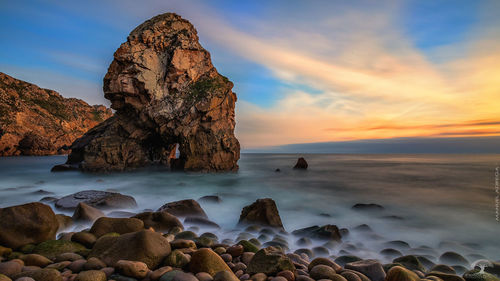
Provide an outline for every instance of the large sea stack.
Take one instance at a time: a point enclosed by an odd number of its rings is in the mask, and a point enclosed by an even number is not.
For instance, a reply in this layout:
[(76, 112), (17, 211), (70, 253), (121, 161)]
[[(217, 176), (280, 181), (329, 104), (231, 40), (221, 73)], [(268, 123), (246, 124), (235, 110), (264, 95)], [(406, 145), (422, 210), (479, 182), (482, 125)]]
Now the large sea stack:
[(70, 145), (90, 129), (110, 117), (112, 113), (110, 109), (102, 105), (96, 105), (92, 106), (81, 100), (74, 98), (65, 98), (55, 91), (41, 88), (36, 85), (16, 79), (6, 74), (0, 72), (0, 156), (37, 155), (49, 155), (67, 153)]
[(77, 167), (84, 171), (120, 171), (153, 165), (162, 165), (178, 170), (211, 172), (212, 171), (237, 171), (240, 146), (234, 135), (236, 94), (232, 92), (233, 83), (217, 72), (211, 61), (210, 54), (198, 42), (197, 32), (190, 22), (171, 12), (154, 17), (140, 25), (131, 32), (126, 41), (115, 51), (114, 58), (105, 76), (103, 88), (105, 97), (111, 101), (111, 107), (116, 110), (115, 115), (96, 127), (74, 142), (66, 165)]

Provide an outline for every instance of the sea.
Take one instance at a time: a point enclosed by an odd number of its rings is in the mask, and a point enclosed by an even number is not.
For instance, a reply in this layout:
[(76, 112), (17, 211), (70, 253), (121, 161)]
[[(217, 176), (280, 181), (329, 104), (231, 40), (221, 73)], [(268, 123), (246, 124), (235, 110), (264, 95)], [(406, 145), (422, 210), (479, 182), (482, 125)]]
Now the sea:
[[(380, 254), (380, 250), (393, 247), (403, 254), (420, 253), (438, 264), (440, 254), (451, 250), (462, 255), (471, 263), (481, 258), (499, 261), (500, 257), (500, 223), (498, 219), (499, 154), (488, 154), (279, 154), (243, 153), (239, 162), (240, 171), (233, 173), (195, 173), (173, 172), (161, 169), (149, 169), (123, 173), (92, 174), (74, 171), (54, 173), (50, 172), (51, 167), (65, 162), (66, 156), (22, 157), (0, 157), (0, 207), (4, 207), (37, 201), (46, 196), (60, 197), (84, 190), (114, 191), (133, 196), (138, 204), (138, 208), (123, 210), (136, 213), (145, 210), (155, 210), (166, 203), (183, 199), (196, 199), (208, 195), (218, 195), (221, 199), (221, 203), (200, 203), (209, 218), (221, 226), (220, 230), (211, 230), (221, 238), (235, 239), (236, 232), (245, 230), (236, 228), (242, 208), (260, 198), (271, 198), (275, 200), (286, 231), (290, 233), (294, 230), (315, 225), (320, 226), (330, 224), (349, 229), (351, 233), (343, 238), (343, 243), (334, 247), (329, 247), (327, 255), (335, 257), (348, 254), (366, 258), (378, 258), (390, 263), (390, 258)], [(372, 203), (383, 206), (384, 210), (364, 211), (354, 210), (352, 206), (359, 203), (366, 204)], [(302, 247), (296, 243), (300, 237), (281, 233), (287, 239), (291, 252)], [(305, 157), (310, 167), (306, 170), (293, 170), (297, 157)], [(397, 248), (398, 242), (390, 241), (403, 241), (410, 245)], [(322, 246), (322, 242), (312, 241), (311, 247)], [(207, 230), (191, 228), (201, 232)], [(74, 226), (81, 229), (87, 226)], [(249, 236), (259, 237), (258, 233)]]

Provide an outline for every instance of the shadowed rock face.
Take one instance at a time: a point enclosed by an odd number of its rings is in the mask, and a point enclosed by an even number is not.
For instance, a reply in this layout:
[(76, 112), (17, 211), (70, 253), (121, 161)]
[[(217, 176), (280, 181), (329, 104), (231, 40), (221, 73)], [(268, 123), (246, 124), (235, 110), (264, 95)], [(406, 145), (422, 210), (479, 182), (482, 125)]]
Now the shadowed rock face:
[[(114, 54), (114, 58), (104, 78), (104, 96), (111, 101), (111, 107), (116, 110), (115, 116), (105, 121), (73, 143), (68, 163), (87, 171), (119, 171), (151, 165), (162, 165), (180, 170), (203, 171), (233, 171), (238, 169), (239, 143), (234, 135), (235, 117), (234, 111), (236, 96), (232, 91), (233, 84), (225, 77), (219, 74), (212, 64), (209, 53), (199, 44), (196, 30), (188, 21), (175, 14), (167, 13), (155, 17), (145, 22), (132, 31), (126, 40)], [(175, 155), (178, 147), (179, 154)]]

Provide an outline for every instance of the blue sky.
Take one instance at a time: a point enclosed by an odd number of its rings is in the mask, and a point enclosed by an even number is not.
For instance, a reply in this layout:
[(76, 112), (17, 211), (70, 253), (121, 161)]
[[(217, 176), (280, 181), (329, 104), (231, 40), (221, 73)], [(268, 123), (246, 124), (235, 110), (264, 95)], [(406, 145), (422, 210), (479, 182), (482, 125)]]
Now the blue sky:
[[(153, 16), (165, 12), (176, 12), (193, 23), (198, 30), (202, 45), (211, 52), (214, 65), (235, 84), (234, 91), (238, 94), (237, 133), (245, 148), (279, 144), (376, 138), (439, 136), (445, 123), (463, 123), (496, 118), (491, 98), (497, 90), (487, 78), (480, 78), (479, 69), (488, 70), (497, 59), (499, 5), (493, 1), (432, 0), (418, 1), (150, 1), (1, 1), (0, 18), (0, 71), (21, 79), (58, 91), (65, 96), (81, 98), (92, 104), (106, 102), (102, 94), (102, 79), (115, 51), (134, 27)], [(454, 136), (470, 135), (470, 130), (477, 131), (479, 137), (498, 128), (468, 127), (456, 129)], [(467, 108), (471, 99), (479, 99), (476, 110)], [(411, 129), (401, 126), (410, 124)]]

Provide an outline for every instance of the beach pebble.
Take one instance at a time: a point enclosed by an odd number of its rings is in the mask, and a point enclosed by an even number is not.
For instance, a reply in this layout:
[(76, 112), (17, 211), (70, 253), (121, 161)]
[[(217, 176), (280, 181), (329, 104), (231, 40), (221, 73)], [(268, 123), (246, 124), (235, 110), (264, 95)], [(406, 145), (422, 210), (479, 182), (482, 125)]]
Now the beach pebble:
[(399, 257), (393, 260), (393, 263), (398, 263), (402, 265), (406, 268), (411, 270), (415, 270), (426, 271), (425, 267), (422, 264), (416, 256), (410, 255), (405, 256)]
[(214, 276), (213, 280), (216, 281), (241, 281), (236, 277), (235, 273), (234, 275), (231, 271), (221, 271), (217, 273)]
[(200, 272), (195, 275), (198, 280), (201, 281), (212, 281), (213, 279), (213, 277), (209, 274), (205, 272)]
[[(168, 272), (172, 271), (173, 269), (172, 267), (168, 266), (163, 266), (165, 267), (161, 267), (153, 271), (149, 276), (150, 279), (154, 281), (159, 280), (161, 276)], [(201, 279), (200, 281), (202, 281)], [(208, 279), (207, 281), (209, 281)]]
[(329, 266), (320, 264), (315, 266), (309, 271), (309, 273), (310, 277), (316, 280), (324, 279), (328, 279), (332, 280), (334, 275), (336, 274), (336, 271), (332, 268)]
[(21, 272), (24, 265), (23, 261), (18, 259), (14, 259), (9, 261), (0, 263), (0, 274), (3, 274), (9, 277), (11, 277)]
[(72, 217), (73, 221), (86, 222), (92, 222), (96, 220), (101, 217), (104, 217), (105, 215), (102, 211), (86, 204), (87, 203), (80, 202), (77, 206), (74, 212)]
[(468, 261), (462, 256), (459, 254), (455, 252), (453, 252), (449, 251), (451, 252), (446, 252), (442, 254), (439, 258), (439, 261), (442, 263), (452, 265), (459, 265), (468, 266), (470, 265)]
[(83, 271), (79, 273), (78, 274), (75, 280), (76, 281), (105, 281), (107, 280), (107, 276), (106, 275), (103, 271), (95, 270), (91, 270), (87, 271)]
[(216, 253), (210, 249), (204, 248), (193, 253), (190, 264), (190, 271), (195, 274), (201, 272), (205, 272), (213, 276), (218, 272), (226, 270), (231, 271), (229, 267), (221, 257)]
[(21, 257), (21, 258), (26, 266), (32, 266), (45, 267), (48, 265), (53, 263), (51, 260), (41, 255), (37, 254), (28, 254)]
[(87, 262), (83, 265), (83, 269), (86, 270), (98, 270), (106, 267), (106, 264), (102, 261), (99, 259), (95, 257), (92, 257), (87, 260)]
[(78, 233), (74, 233), (71, 238), (71, 241), (82, 244), (83, 245), (88, 248), (92, 248), (95, 243), (97, 239), (95, 235), (91, 233), (87, 232), (76, 232)]
[(345, 266), (346, 269), (350, 269), (361, 273), (365, 275), (373, 281), (382, 281), (385, 279), (386, 275), (385, 271), (383, 269), (382, 265), (379, 261), (375, 260), (369, 260), (371, 259), (367, 260), (363, 260), (355, 262), (347, 263)]
[(146, 277), (149, 271), (148, 267), (145, 263), (137, 261), (122, 260), (118, 260), (120, 261), (116, 262), (115, 267), (116, 271), (126, 276), (141, 279)]
[(387, 272), (386, 281), (419, 281), (420, 277), (415, 273), (403, 267), (399, 266), (394, 266)]
[(342, 269), (340, 265), (339, 265), (333, 261), (327, 258), (319, 257), (320, 258), (316, 258), (310, 262), (308, 266), (308, 270), (312, 270), (313, 268), (314, 267), (318, 265), (325, 265), (330, 267), (337, 272), (338, 272)]

